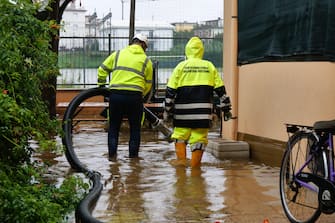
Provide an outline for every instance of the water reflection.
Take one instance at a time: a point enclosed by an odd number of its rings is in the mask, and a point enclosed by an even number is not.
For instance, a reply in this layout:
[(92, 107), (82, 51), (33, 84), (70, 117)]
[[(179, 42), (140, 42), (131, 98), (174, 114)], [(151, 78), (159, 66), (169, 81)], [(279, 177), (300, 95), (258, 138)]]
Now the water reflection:
[(204, 219), (208, 218), (210, 213), (208, 207), (210, 203), (207, 199), (206, 192), (207, 185), (203, 176), (201, 168), (198, 168), (190, 170), (179, 166), (175, 168), (176, 174), (175, 193), (174, 195), (176, 199), (175, 206), (175, 213), (171, 216), (175, 216), (176, 221), (183, 222), (192, 221), (198, 221), (200, 222)]
[(109, 202), (107, 206), (107, 213), (110, 213), (111, 217), (110, 221), (115, 222), (140, 222), (145, 219), (145, 210), (143, 204), (142, 194), (138, 184), (142, 168), (139, 162), (139, 159), (133, 159), (128, 161), (129, 166), (124, 166), (117, 162), (110, 164), (111, 178), (112, 187), (108, 190), (109, 198)]

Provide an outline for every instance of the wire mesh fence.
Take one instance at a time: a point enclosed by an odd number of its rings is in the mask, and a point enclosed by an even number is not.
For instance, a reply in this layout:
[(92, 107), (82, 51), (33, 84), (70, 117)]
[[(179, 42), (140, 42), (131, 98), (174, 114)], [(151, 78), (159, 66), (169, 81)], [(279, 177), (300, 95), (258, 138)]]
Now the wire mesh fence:
[[(96, 86), (97, 82), (97, 70), (101, 63), (114, 51), (119, 50), (128, 45), (128, 37), (115, 37), (110, 36), (106, 37), (61, 37), (59, 45), (59, 58), (58, 63), (61, 75), (57, 78), (57, 88), (90, 88)], [(152, 61), (154, 62), (157, 76), (156, 81), (157, 87), (164, 88), (173, 69), (179, 62), (185, 59), (185, 46), (189, 38), (178, 38), (156, 37), (154, 38), (149, 38), (149, 47), (147, 50), (147, 54)], [(218, 68), (219, 72), (222, 72), (222, 55), (223, 43), (222, 38), (218, 37), (219, 38), (203, 38), (205, 49), (204, 59), (210, 60)]]

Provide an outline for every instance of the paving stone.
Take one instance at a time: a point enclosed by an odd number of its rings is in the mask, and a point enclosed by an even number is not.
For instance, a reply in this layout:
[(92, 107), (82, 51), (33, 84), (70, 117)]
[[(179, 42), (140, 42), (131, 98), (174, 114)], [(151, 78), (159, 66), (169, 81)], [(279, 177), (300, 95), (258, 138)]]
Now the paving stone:
[(206, 151), (210, 152), (212, 155), (220, 159), (231, 159), (235, 158), (240, 159), (247, 159), (250, 157), (250, 153), (249, 144), (246, 142), (242, 141), (238, 141), (227, 139), (219, 139), (215, 140), (210, 140), (207, 146)]

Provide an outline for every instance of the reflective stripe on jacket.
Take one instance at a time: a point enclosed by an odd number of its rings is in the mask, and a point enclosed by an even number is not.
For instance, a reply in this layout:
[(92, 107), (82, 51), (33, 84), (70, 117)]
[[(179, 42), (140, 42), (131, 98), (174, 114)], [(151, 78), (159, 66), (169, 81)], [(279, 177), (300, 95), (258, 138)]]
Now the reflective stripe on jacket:
[(209, 128), (212, 120), (213, 104), (213, 91), (219, 92), (219, 94), (222, 94), (224, 87), (223, 82), (214, 65), (209, 61), (202, 59), (204, 51), (204, 48), (201, 40), (197, 37), (193, 37), (186, 45), (185, 52), (187, 59), (181, 62), (177, 65), (169, 79), (166, 91), (165, 110), (174, 114), (174, 126), (178, 127), (199, 128)]
[(112, 72), (110, 83), (110, 88), (115, 90), (119, 90), (140, 91), (144, 96), (149, 93), (152, 86), (152, 80), (153, 68), (151, 60), (147, 57), (144, 51), (140, 45), (134, 44), (119, 51), (113, 52), (102, 64), (98, 69), (98, 83), (104, 83), (108, 75)]

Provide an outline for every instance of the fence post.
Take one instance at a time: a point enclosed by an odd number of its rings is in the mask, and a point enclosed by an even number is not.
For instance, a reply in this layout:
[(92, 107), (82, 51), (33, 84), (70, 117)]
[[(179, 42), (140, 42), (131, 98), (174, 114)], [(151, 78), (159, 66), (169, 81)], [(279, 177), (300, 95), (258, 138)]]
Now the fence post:
[[(111, 53), (111, 33), (109, 33), (108, 36), (108, 55), (112, 54)], [(110, 76), (112, 74), (109, 73), (109, 82), (110, 80), (111, 77)]]
[(109, 32), (108, 37), (108, 53), (110, 56), (111, 52), (111, 35)]
[(84, 58), (83, 60), (84, 64), (83, 69), (83, 74), (84, 84), (84, 88), (86, 88), (86, 65), (85, 67), (86, 61), (85, 62), (86, 58), (85, 60), (86, 56), (86, 52), (87, 54), (85, 47), (85, 36), (83, 39), (83, 55), (84, 53), (83, 58)]

